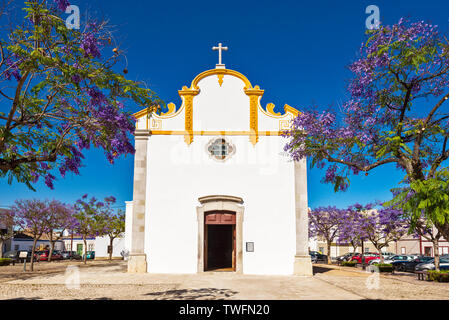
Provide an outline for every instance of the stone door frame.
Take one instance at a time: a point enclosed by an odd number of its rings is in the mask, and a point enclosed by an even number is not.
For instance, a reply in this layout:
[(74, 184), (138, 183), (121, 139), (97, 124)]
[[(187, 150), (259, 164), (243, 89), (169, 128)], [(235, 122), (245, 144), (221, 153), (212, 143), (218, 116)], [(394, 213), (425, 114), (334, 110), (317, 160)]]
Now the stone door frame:
[(243, 273), (243, 242), (242, 240), (244, 207), (240, 205), (243, 204), (243, 199), (239, 197), (223, 195), (212, 195), (199, 198), (198, 199), (202, 206), (197, 207), (198, 235), (198, 259), (197, 266), (198, 264), (197, 272), (200, 273), (204, 272), (204, 241), (205, 237), (204, 232), (205, 219), (204, 218), (206, 213), (212, 211), (226, 211), (235, 212), (236, 216), (236, 222), (235, 226), (236, 230), (236, 251), (235, 272), (240, 274)]

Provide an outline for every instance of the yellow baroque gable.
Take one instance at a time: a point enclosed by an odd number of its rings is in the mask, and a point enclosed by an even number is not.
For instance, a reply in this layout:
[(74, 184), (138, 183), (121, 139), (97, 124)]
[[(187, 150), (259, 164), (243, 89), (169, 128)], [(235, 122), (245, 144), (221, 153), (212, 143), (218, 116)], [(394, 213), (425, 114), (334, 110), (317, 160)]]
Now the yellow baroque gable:
[[(244, 134), (248, 133), (251, 142), (254, 146), (258, 141), (258, 135), (267, 135), (265, 131), (259, 131), (258, 109), (263, 115), (279, 120), (279, 134), (283, 131), (289, 128), (291, 119), (297, 116), (300, 112), (295, 108), (286, 104), (284, 106), (284, 113), (274, 112), (274, 103), (267, 103), (265, 110), (260, 104), (260, 100), (265, 92), (258, 86), (253, 86), (246, 76), (234, 70), (226, 69), (211, 69), (198, 74), (192, 81), (190, 87), (184, 86), (178, 92), (182, 100), (181, 106), (176, 111), (176, 105), (172, 103), (167, 104), (168, 111), (163, 113), (158, 114), (155, 112), (149, 114), (150, 109), (146, 108), (132, 115), (137, 119), (150, 115), (146, 122), (146, 129), (151, 131), (152, 134), (171, 134), (182, 132), (164, 129), (163, 120), (165, 119), (172, 118), (184, 113), (184, 130), (185, 142), (188, 144), (192, 143), (194, 135), (199, 134), (193, 131), (193, 122), (192, 113), (194, 106), (194, 97), (200, 93), (199, 82), (203, 79), (210, 76), (217, 75), (218, 84), (221, 86), (224, 80), (224, 75), (232, 76), (242, 80), (245, 85), (243, 89), (245, 94), (249, 97), (250, 121), (248, 125), (248, 131), (240, 132)], [(200, 134), (207, 134), (204, 131)], [(269, 133), (270, 136), (274, 133)]]

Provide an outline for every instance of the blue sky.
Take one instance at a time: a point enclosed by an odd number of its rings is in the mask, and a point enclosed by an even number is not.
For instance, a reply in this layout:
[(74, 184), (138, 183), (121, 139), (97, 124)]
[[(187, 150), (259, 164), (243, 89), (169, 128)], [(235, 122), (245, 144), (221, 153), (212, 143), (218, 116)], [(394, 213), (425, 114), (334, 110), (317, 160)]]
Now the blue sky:
[[(359, 0), (337, 1), (209, 1), (166, 1), (70, 0), (71, 4), (79, 5), (83, 20), (87, 15), (107, 18), (114, 27), (116, 40), (127, 54), (129, 79), (142, 80), (166, 102), (173, 102), (179, 106), (181, 100), (176, 92), (184, 85), (188, 85), (198, 73), (214, 67), (217, 62), (217, 54), (210, 49), (220, 41), (230, 49), (222, 54), (227, 68), (236, 70), (246, 75), (253, 84), (265, 89), (262, 105), (272, 101), (278, 108), (287, 103), (303, 111), (314, 104), (322, 108), (341, 104), (346, 98), (345, 87), (350, 74), (346, 68), (355, 58), (364, 37), (367, 6), (373, 4), (379, 6), (382, 24), (394, 24), (402, 17), (433, 22), (446, 32), (449, 26), (449, 2), (445, 0), (421, 1), (410, 0), (364, 1)], [(113, 165), (109, 164), (101, 150), (91, 150), (85, 154), (86, 160), (79, 176), (67, 175), (65, 179), (58, 177), (53, 191), (41, 183), (36, 184), (37, 192), (30, 191), (25, 186), (14, 183), (11, 187), (4, 178), (0, 185), (0, 207), (11, 205), (16, 198), (55, 198), (72, 203), (84, 193), (101, 198), (112, 194), (118, 199), (118, 206), (124, 206), (124, 201), (132, 199), (133, 156), (122, 157)], [(404, 175), (392, 165), (373, 170), (368, 176), (357, 176), (352, 178), (349, 190), (343, 193), (334, 193), (332, 186), (319, 183), (324, 173), (318, 169), (308, 169), (309, 207), (332, 205), (344, 207), (356, 202), (365, 203), (375, 200), (388, 200), (391, 190)]]

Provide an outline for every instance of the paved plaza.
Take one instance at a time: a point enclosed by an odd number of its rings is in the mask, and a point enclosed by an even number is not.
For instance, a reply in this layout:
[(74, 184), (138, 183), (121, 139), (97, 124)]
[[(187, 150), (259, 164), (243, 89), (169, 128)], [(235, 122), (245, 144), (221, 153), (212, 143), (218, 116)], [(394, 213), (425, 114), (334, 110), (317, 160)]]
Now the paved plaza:
[(355, 270), (336, 266), (314, 265), (314, 277), (286, 276), (242, 275), (228, 272), (209, 272), (202, 274), (126, 274), (126, 261), (90, 261), (86, 266), (81, 262), (43, 262), (36, 264), (34, 272), (23, 272), (23, 265), (0, 267), (0, 299), (105, 299), (159, 300), (182, 299), (200, 300), (205, 299), (225, 299), (238, 300), (242, 299), (293, 300), (330, 300), (391, 299), (410, 299), (417, 300), (449, 299), (449, 284), (420, 281), (412, 274), (402, 273), (387, 276), (367, 273), (359, 269)]

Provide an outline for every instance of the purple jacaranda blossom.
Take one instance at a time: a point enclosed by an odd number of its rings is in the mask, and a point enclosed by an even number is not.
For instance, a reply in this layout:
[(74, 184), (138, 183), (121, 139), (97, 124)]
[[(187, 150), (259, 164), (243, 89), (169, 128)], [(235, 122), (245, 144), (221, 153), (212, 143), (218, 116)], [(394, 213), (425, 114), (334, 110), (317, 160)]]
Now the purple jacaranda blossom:
[(59, 10), (65, 12), (66, 8), (71, 5), (70, 4), (67, 0), (54, 0), (54, 1), (56, 5)]
[(4, 62), (6, 68), (3, 74), (3, 77), (4, 75), (5, 79), (10, 80), (12, 76), (13, 77), (18, 81), (22, 78), (21, 77), (20, 72), (18, 66), (18, 62), (14, 62), (10, 57), (7, 57)]
[(85, 53), (85, 57), (91, 56), (94, 58), (98, 58), (101, 56), (99, 46), (100, 48), (100, 44), (97, 39), (94, 33), (90, 32), (86, 32), (88, 33), (84, 33), (81, 42), (81, 47), (84, 51)]
[(445, 113), (422, 114), (416, 107), (420, 98), (437, 99), (434, 105), (447, 94), (449, 83), (449, 46), (437, 26), (423, 21), (411, 22), (402, 18), (397, 24), (390, 26), (382, 26), (377, 30), (367, 31), (367, 39), (361, 46), (358, 58), (348, 67), (353, 75), (348, 84), (348, 99), (337, 108), (330, 108), (324, 111), (314, 109), (301, 112), (291, 123), (291, 129), (283, 135), (289, 139), (284, 149), (296, 161), (308, 157), (313, 159), (309, 162), (326, 171), (322, 182), (335, 184), (336, 190), (346, 190), (348, 186), (348, 177), (352, 174), (367, 174), (370, 170), (385, 164), (392, 163), (412, 177), (425, 176), (424, 170), (439, 166), (439, 158), (449, 125)]

